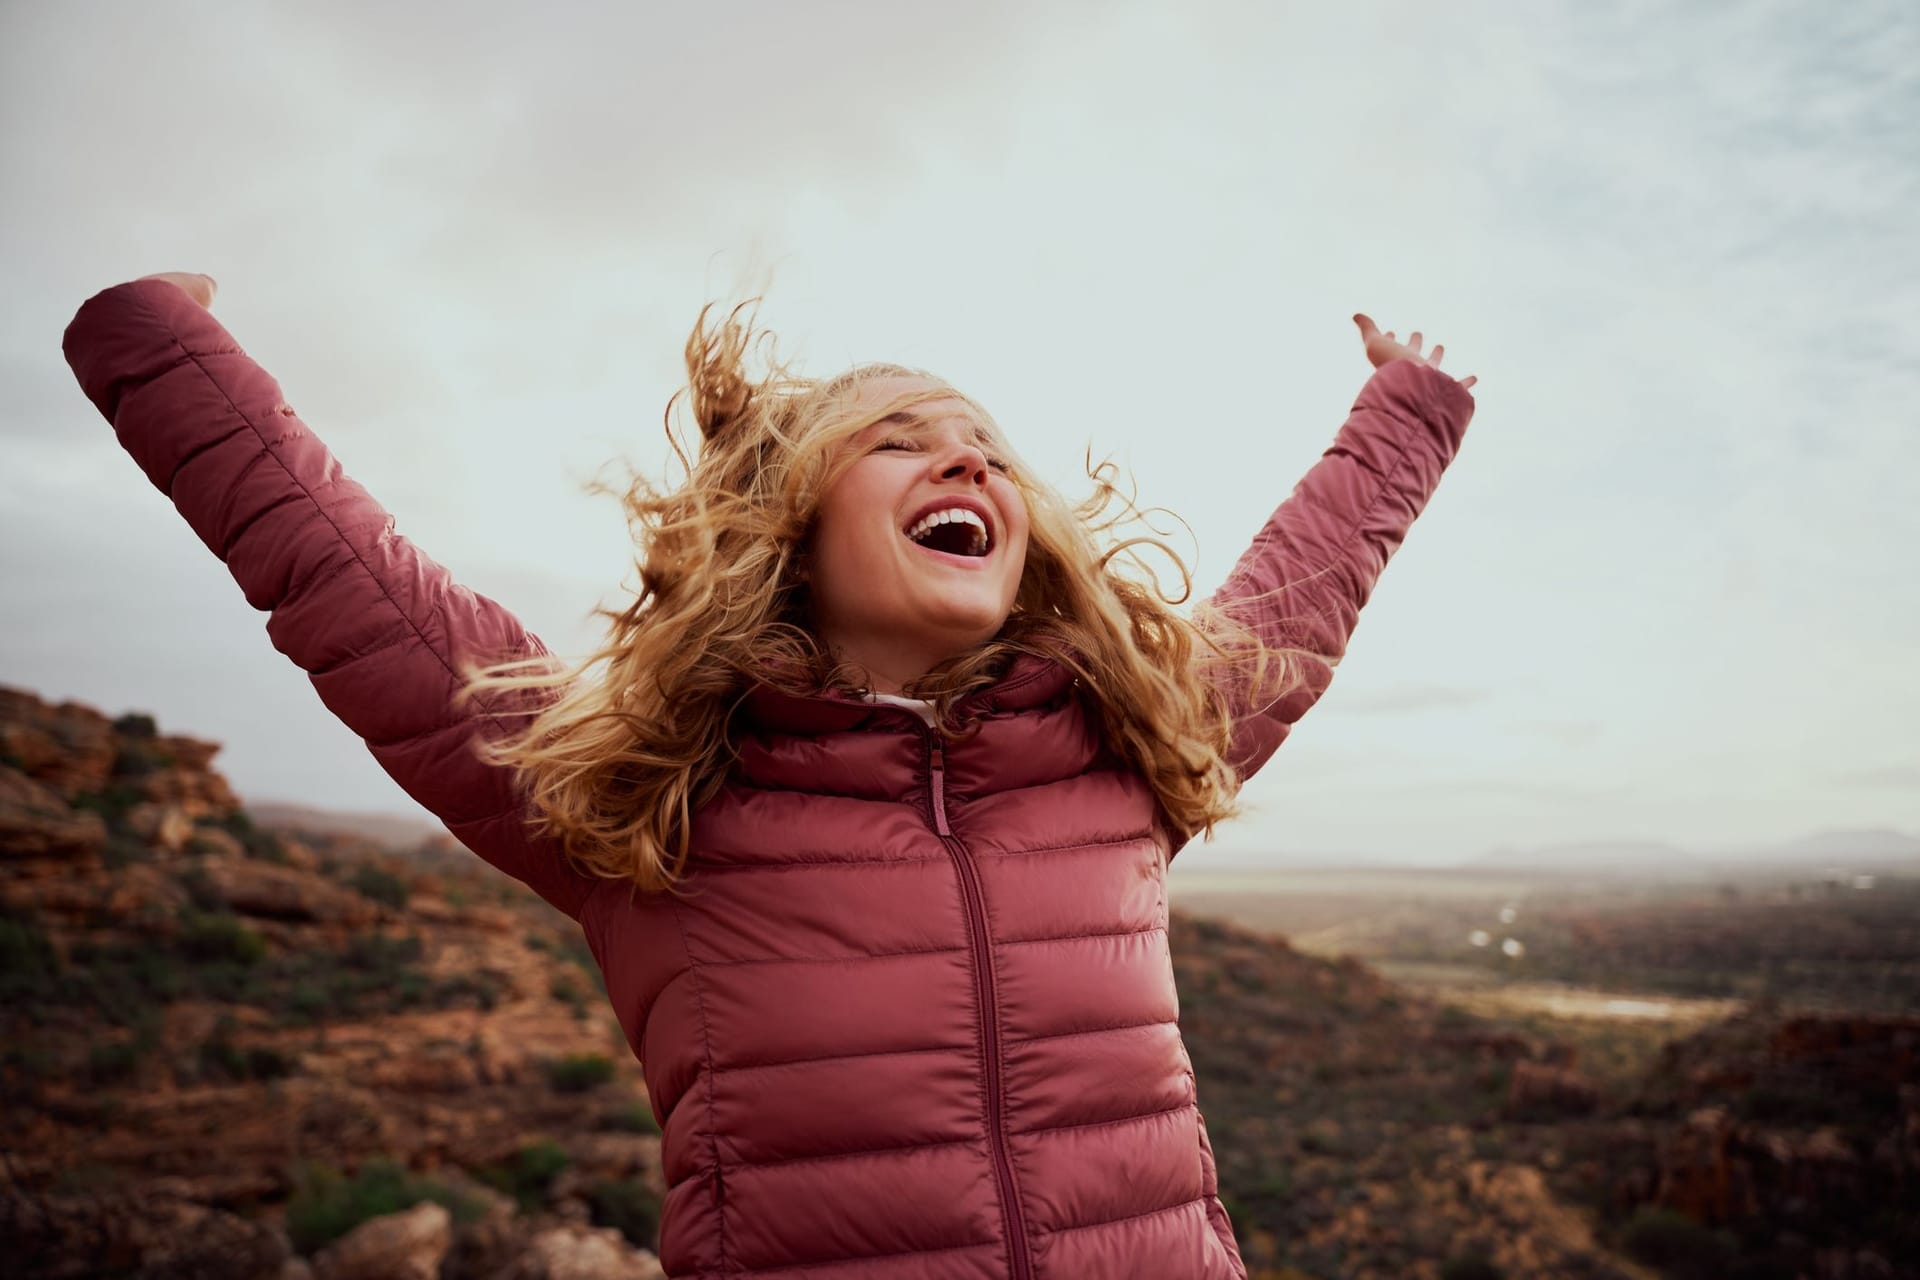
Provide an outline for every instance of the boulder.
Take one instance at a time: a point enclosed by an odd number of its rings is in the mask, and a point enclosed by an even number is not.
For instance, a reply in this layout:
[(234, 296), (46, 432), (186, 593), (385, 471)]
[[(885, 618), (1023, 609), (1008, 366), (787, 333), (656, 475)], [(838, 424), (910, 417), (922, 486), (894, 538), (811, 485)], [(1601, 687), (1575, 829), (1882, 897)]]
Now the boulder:
[(313, 1280), (437, 1280), (440, 1266), (452, 1243), (451, 1220), (448, 1211), (437, 1203), (425, 1201), (404, 1212), (369, 1219), (315, 1255), (312, 1261)]
[(631, 1246), (617, 1230), (572, 1224), (537, 1234), (509, 1273), (506, 1280), (667, 1280), (666, 1274), (653, 1253)]
[(195, 832), (193, 820), (181, 806), (145, 801), (131, 807), (126, 816), (127, 824), (134, 834), (158, 850), (170, 854), (179, 854)]
[(248, 859), (209, 858), (200, 864), (206, 882), (224, 904), (240, 914), (284, 920), (339, 923), (352, 925), (370, 922), (381, 914), (378, 905), (359, 894), (292, 868)]

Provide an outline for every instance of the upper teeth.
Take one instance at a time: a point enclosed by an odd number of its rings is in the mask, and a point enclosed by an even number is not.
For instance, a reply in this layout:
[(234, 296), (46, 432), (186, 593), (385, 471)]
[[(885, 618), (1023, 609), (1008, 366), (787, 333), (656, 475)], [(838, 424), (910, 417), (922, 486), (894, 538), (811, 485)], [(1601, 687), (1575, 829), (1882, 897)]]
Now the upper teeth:
[(978, 530), (978, 542), (984, 541), (988, 535), (985, 520), (977, 513), (967, 508), (950, 508), (930, 513), (905, 531), (909, 539), (920, 540), (941, 524), (959, 522), (970, 524)]

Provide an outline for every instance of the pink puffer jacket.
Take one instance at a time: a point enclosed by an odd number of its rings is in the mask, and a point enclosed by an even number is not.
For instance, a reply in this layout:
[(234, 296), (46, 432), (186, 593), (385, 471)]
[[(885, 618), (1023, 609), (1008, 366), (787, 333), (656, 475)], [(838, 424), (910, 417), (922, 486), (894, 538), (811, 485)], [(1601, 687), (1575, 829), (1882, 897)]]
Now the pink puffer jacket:
[[(389, 515), (351, 479), (217, 320), (169, 282), (116, 285), (85, 302), (66, 332), (64, 349), (81, 385), (127, 449), (268, 617), (267, 632), (394, 778), (468, 846), (578, 920), (593, 948), (662, 1125), (668, 1191), (659, 1241), (663, 1266), (677, 1280), (1222, 1280), (1246, 1276), (1223, 1208), (1183, 1040), (1166, 934), (1168, 865), (1177, 851), (1142, 780), (1107, 752), (1076, 683), (1060, 666), (1026, 658), (964, 707), (973, 735), (942, 747), (910, 711), (845, 697), (793, 698), (758, 688), (742, 707), (738, 774), (697, 817), (687, 899), (644, 895), (573, 872), (550, 844), (527, 841), (507, 777), (470, 759), (463, 745), (486, 726), (450, 710), (457, 654), (493, 657), (544, 651), (504, 608), (465, 589), (395, 531)], [(1376, 581), (1459, 447), (1474, 404), (1467, 390), (1437, 369), (1396, 361), (1368, 380), (1338, 439), (1266, 525), (1221, 591), (1235, 598), (1305, 579), (1267, 610), (1269, 635), (1338, 658)], [(1242, 715), (1233, 754), (1244, 776), (1263, 764), (1332, 679), (1324, 666), (1306, 691)]]

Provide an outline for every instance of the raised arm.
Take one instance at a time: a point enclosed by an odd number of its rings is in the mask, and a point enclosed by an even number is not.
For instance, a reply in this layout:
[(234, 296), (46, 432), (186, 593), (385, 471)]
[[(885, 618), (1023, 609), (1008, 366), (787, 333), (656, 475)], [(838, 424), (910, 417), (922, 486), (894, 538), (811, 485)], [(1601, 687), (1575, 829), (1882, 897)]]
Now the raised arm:
[(1264, 525), (1210, 604), (1256, 629), (1269, 646), (1292, 646), (1312, 651), (1324, 660), (1308, 662), (1307, 685), (1276, 701), (1257, 697), (1238, 687), (1227, 692), (1237, 720), (1229, 760), (1244, 782), (1272, 756), (1297, 722), (1326, 691), (1377, 580), (1458, 451), (1475, 406), (1468, 385), (1416, 359), (1396, 359), (1382, 365), (1366, 383), (1336, 439)]
[(395, 532), (393, 519), (341, 466), (286, 402), (277, 383), (196, 299), (169, 280), (149, 278), (110, 287), (85, 301), (64, 333), (63, 351), (87, 397), (113, 426), (123, 447), (231, 572), (251, 605), (270, 614), (265, 627), (275, 647), (308, 673), (325, 706), (363, 739), (382, 768), (468, 847), (575, 918), (594, 882), (568, 865), (554, 841), (529, 841), (508, 770), (488, 766), (471, 754), (471, 738), (497, 726), (491, 703), (464, 713), (452, 707), (460, 660), (536, 656), (547, 651), (505, 608), (455, 583), (447, 571)]

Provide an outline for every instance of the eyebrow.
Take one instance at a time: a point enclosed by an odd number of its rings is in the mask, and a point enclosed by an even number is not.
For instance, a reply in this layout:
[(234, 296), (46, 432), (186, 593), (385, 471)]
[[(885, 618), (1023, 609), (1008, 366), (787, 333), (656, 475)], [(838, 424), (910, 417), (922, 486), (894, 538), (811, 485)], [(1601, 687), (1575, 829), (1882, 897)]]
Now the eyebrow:
[[(879, 419), (880, 424), (895, 424), (913, 427), (928, 425), (928, 419), (909, 410), (901, 410)], [(998, 447), (998, 443), (990, 432), (982, 425), (976, 422), (973, 426), (973, 436), (977, 443)]]

